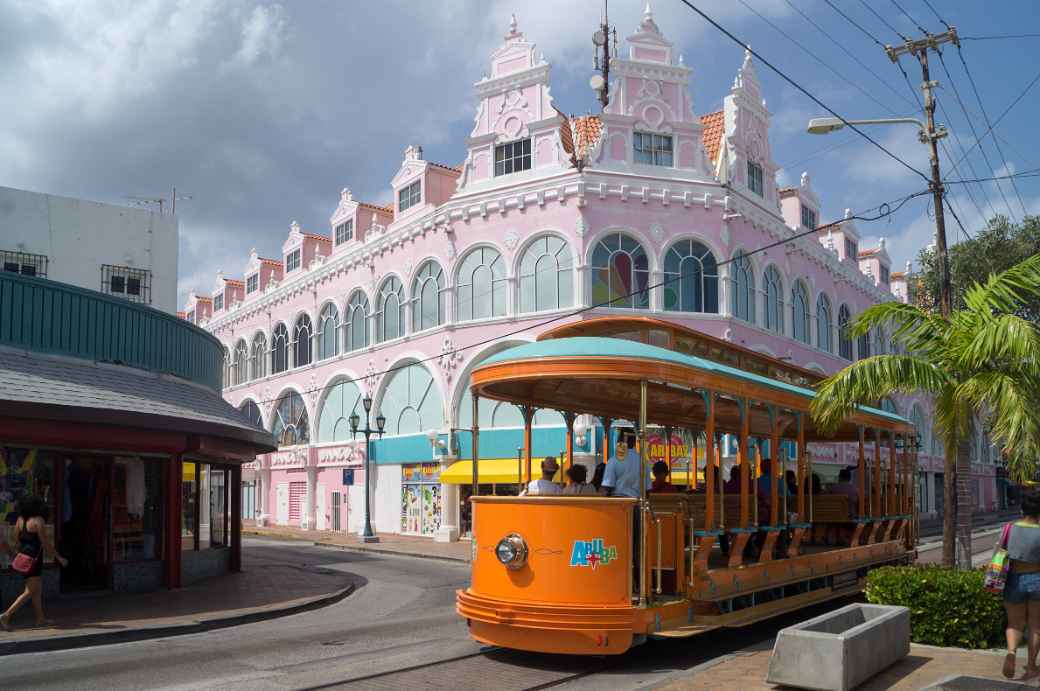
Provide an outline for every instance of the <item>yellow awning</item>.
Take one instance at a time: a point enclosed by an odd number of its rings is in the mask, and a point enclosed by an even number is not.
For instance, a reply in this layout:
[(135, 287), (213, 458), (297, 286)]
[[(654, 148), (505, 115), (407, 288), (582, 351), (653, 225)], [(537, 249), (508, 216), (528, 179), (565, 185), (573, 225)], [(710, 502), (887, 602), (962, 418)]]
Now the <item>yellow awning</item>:
[[(518, 465), (516, 457), (509, 459), (480, 459), (478, 465), (479, 476), (478, 480), (480, 484), (496, 484), (511, 483), (516, 484), (518, 480)], [(454, 462), (446, 471), (442, 472), (440, 478), (442, 483), (467, 485), (472, 483), (472, 462), (467, 460)], [(532, 459), (532, 471), (536, 477), (540, 477), (540, 459)], [(526, 473), (526, 467), (522, 467), (522, 472)]]

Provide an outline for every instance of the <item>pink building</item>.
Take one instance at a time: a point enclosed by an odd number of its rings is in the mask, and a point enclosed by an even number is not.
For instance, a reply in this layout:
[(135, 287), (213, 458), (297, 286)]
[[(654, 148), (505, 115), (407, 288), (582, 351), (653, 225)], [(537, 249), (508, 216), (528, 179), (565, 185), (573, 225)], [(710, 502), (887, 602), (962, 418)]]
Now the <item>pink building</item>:
[[(610, 105), (601, 115), (570, 119), (568, 126), (587, 165), (577, 171), (560, 142), (560, 121), (550, 96), (550, 68), (512, 22), (503, 44), (491, 56), (490, 74), (477, 82), (475, 123), (457, 167), (425, 161), (421, 147), (410, 145), (391, 184), (393, 204), (387, 207), (357, 201), (345, 187), (330, 217), (328, 235), (305, 232), (294, 221), (278, 260), (249, 256), (240, 282), (219, 278), (212, 297), (193, 295), (183, 310), (224, 342), (228, 350), (225, 397), (279, 437), (280, 451), (260, 457), (245, 478), (244, 512), (260, 522), (357, 531), (363, 523), (363, 443), (352, 441), (348, 419), (366, 392), (386, 421), (386, 437), (371, 443), (373, 523), (377, 531), (414, 533), (455, 540), (465, 517), (460, 510), (470, 482), (452, 466), (468, 454), (472, 409), (467, 376), (482, 359), (567, 321), (611, 314), (653, 315), (821, 373), (835, 372), (850, 360), (887, 349), (884, 333), (852, 342), (841, 326), (872, 303), (892, 299), (888, 256), (883, 247), (863, 251), (853, 220), (842, 221), (814, 234), (798, 236), (821, 222), (821, 205), (806, 174), (797, 188), (777, 189), (769, 138), (770, 121), (751, 56), (745, 56), (721, 111), (697, 116), (689, 81), (691, 74), (648, 12), (612, 67)], [(522, 417), (513, 407), (481, 402), (481, 457), (515, 469)], [(535, 416), (535, 454), (556, 453), (563, 445), (562, 416), (542, 410)], [(884, 403), (919, 422), (926, 440), (930, 406), (923, 398)], [(922, 501), (931, 501), (940, 461), (925, 444)], [(820, 465), (837, 473), (846, 450), (819, 449)], [(993, 500), (993, 467), (978, 466), (982, 501)], [(596, 434), (582, 435), (580, 460), (595, 452)], [(594, 429), (592, 419), (579, 421), (579, 428)]]

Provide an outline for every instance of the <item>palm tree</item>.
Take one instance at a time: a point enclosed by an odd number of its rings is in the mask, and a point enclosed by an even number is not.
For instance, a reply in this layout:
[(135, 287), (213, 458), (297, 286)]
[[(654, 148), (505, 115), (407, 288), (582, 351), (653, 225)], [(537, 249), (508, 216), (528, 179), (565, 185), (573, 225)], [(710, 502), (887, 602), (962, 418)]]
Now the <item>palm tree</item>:
[[(1040, 325), (1024, 318), (1026, 307), (1040, 298), (1040, 254), (970, 287), (964, 295), (964, 307), (946, 318), (915, 306), (898, 302), (886, 302), (869, 307), (851, 324), (852, 337), (861, 336), (882, 325), (893, 329), (893, 344), (900, 347), (897, 353), (870, 357), (854, 363), (820, 383), (810, 411), (822, 430), (834, 430), (855, 405), (878, 401), (894, 393), (925, 392), (934, 398), (936, 433), (943, 439), (945, 451), (945, 508), (943, 534), (943, 563), (949, 567), (955, 564), (955, 533), (957, 505), (957, 473), (970, 474), (968, 444), (975, 416), (984, 420), (1008, 460), (1011, 477), (1022, 480), (1035, 476), (1040, 448)], [(962, 539), (970, 568), (970, 520), (962, 525)]]

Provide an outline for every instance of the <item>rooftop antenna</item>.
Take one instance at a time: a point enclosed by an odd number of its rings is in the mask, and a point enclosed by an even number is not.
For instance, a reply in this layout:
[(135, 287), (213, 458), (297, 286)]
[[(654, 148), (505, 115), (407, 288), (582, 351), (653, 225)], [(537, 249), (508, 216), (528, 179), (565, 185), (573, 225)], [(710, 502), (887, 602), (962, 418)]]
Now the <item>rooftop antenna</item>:
[(157, 205), (159, 211), (159, 215), (163, 215), (164, 205), (170, 200), (171, 215), (175, 215), (176, 211), (176, 204), (178, 200), (189, 200), (193, 198), (192, 195), (184, 194), (178, 195), (176, 188), (173, 187), (171, 196), (168, 201), (167, 197), (159, 196), (150, 197), (146, 196), (127, 196), (126, 198), (138, 206), (146, 206)]
[(604, 9), (600, 27), (593, 35), (592, 39), (594, 46), (593, 57), (593, 68), (599, 73), (592, 76), (589, 83), (591, 88), (598, 93), (600, 103), (605, 110), (609, 103), (609, 77), (611, 54), (611, 39), (614, 44), (613, 52), (616, 56), (617, 48), (617, 34), (616, 29), (610, 27), (608, 20), (608, 0), (604, 0)]

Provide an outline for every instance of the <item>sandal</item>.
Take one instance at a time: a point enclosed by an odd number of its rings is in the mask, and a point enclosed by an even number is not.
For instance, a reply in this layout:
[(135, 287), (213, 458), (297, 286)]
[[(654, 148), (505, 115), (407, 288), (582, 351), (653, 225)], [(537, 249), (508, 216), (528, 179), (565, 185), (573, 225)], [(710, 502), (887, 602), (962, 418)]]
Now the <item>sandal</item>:
[(1034, 678), (1040, 676), (1040, 667), (1027, 665), (1024, 673), (1020, 680), (1029, 680)]
[(1015, 674), (1016, 664), (1016, 653), (1010, 652), (1005, 655), (1002, 671), (1003, 675), (1008, 679), (1013, 679)]
[(4, 630), (4, 631), (8, 632), (12, 631), (9, 619), (6, 617), (0, 616), (0, 629)]

